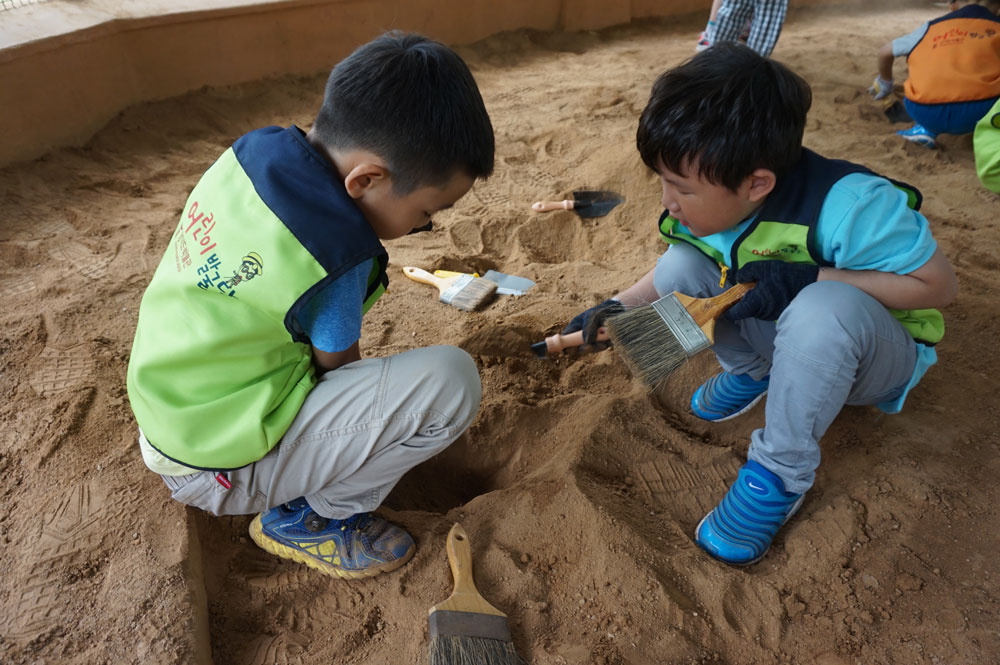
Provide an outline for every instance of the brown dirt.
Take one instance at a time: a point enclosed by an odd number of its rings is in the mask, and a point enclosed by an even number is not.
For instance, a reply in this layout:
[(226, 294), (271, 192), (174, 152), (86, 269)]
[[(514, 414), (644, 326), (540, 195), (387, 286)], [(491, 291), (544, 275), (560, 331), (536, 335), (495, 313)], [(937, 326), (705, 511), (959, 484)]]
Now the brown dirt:
[[(982, 189), (974, 177), (971, 137), (945, 137), (935, 152), (902, 142), (863, 91), (874, 73), (876, 47), (941, 11), (931, 7), (878, 13), (801, 11), (791, 14), (775, 54), (811, 81), (815, 96), (805, 142), (828, 156), (852, 159), (921, 187), (936, 236), (958, 270), (962, 294), (946, 312), (949, 330), (935, 366), (897, 417), (847, 407), (826, 436), (816, 486), (763, 563), (741, 571), (705, 557), (690, 541), (695, 523), (721, 497), (745, 456), (750, 431), (761, 425), (764, 410), (712, 427), (686, 411), (687, 395), (715, 366), (709, 353), (687, 364), (659, 401), (641, 392), (613, 353), (537, 360), (526, 349), (580, 310), (631, 283), (649, 268), (663, 247), (654, 234), (659, 188), (633, 149), (635, 124), (655, 74), (691, 55), (699, 23), (673, 20), (574, 35), (506, 34), (463, 50), (480, 82), (498, 132), (498, 172), (438, 220), (438, 231), (391, 242), (393, 288), (364, 322), (364, 354), (388, 354), (435, 342), (456, 343), (477, 357), (486, 391), (482, 409), (468, 436), (403, 479), (382, 510), (410, 530), (419, 544), (416, 558), (401, 571), (362, 583), (334, 580), (261, 552), (245, 536), (250, 517), (217, 518), (177, 505), (140, 460), (124, 383), (137, 306), (192, 184), (217, 155), (243, 132), (268, 124), (309, 126), (322, 92), (323, 75), (211, 90), (127, 110), (88, 145), (0, 171), (0, 354), (0, 475), (0, 660), (4, 663), (192, 663), (240, 664), (303, 663), (385, 664), (426, 662), (427, 610), (452, 590), (443, 545), (448, 527), (459, 519), (472, 536), (479, 588), (510, 617), (517, 650), (537, 665), (638, 663), (907, 663), (996, 663), (998, 652), (998, 406), (998, 197)], [(467, 314), (437, 302), (434, 292), (397, 274), (407, 263), (432, 268), (497, 269), (534, 278), (539, 285), (526, 297), (501, 299), (481, 313)], [(618, 189), (628, 201), (605, 218), (583, 221), (570, 213), (532, 214), (531, 201), (565, 194), (578, 187)]]

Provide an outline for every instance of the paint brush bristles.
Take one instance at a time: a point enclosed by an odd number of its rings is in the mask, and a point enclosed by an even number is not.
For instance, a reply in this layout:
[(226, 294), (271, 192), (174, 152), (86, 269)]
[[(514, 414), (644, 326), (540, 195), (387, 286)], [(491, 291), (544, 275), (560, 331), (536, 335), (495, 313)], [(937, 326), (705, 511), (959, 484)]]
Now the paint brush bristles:
[(467, 274), (459, 274), (452, 277), (439, 277), (419, 268), (407, 266), (403, 268), (404, 274), (412, 280), (422, 283), (436, 286), (440, 293), (440, 301), (466, 311), (474, 311), (486, 303), (496, 294), (498, 286), (495, 282)]
[(431, 640), (429, 656), (429, 665), (519, 665), (524, 662), (516, 652), (512, 643), (485, 638), (446, 636), (437, 636)]
[(495, 282), (470, 275), (463, 275), (455, 279), (454, 283), (441, 293), (440, 301), (466, 311), (473, 311), (483, 305), (496, 293), (498, 286)]
[(694, 298), (675, 292), (663, 297), (651, 304), (633, 308), (607, 319), (606, 325), (613, 344), (632, 372), (651, 388), (656, 389), (688, 358), (711, 346), (714, 342), (714, 321), (729, 307), (736, 303), (753, 287), (754, 283), (739, 284), (712, 298)]
[(606, 322), (614, 348), (621, 356), (632, 373), (650, 388), (656, 388), (675, 370), (687, 360), (688, 355), (681, 343), (666, 325), (658, 312), (651, 306), (642, 306), (608, 318)]

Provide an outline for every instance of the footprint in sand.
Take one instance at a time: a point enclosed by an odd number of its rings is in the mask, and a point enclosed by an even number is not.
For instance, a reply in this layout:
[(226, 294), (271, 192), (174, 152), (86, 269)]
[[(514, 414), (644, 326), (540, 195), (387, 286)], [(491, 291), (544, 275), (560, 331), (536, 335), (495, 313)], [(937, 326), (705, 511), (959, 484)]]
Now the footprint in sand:
[(40, 396), (47, 397), (59, 392), (81, 385), (93, 372), (93, 361), (85, 345), (81, 344), (64, 350), (46, 346), (39, 356), (44, 368), (34, 374), (29, 383)]

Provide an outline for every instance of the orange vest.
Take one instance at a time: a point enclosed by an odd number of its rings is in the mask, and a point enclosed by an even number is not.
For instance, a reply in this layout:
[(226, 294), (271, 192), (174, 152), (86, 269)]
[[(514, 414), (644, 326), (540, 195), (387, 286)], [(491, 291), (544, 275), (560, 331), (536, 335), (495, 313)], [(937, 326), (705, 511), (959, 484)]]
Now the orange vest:
[(910, 74), (904, 85), (905, 95), (909, 100), (922, 104), (934, 104), (978, 101), (1000, 96), (1000, 18), (982, 6), (969, 5), (930, 22), (927, 32), (910, 53), (907, 60)]

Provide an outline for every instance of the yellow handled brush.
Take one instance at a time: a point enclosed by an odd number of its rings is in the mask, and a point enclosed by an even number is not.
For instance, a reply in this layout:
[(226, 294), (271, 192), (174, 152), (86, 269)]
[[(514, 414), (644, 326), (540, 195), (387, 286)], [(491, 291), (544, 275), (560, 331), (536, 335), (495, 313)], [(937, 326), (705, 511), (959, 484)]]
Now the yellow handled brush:
[(414, 267), (408, 266), (401, 269), (408, 278), (417, 282), (436, 286), (440, 293), (440, 301), (466, 311), (474, 311), (491, 299), (496, 293), (498, 286), (495, 282), (471, 275), (461, 274), (451, 277), (437, 277), (425, 270)]
[(473, 578), (471, 548), (467, 533), (460, 524), (454, 523), (447, 536), (446, 549), (454, 581), (454, 591), (448, 599), (429, 609), (429, 624), (431, 640), (429, 658), (430, 665), (518, 665), (523, 663), (513, 646), (505, 614), (486, 601), (476, 589)]
[(676, 369), (690, 357), (710, 347), (714, 342), (714, 328), (716, 319), (754, 287), (755, 283), (749, 282), (735, 285), (718, 296), (707, 298), (695, 298), (676, 292), (663, 297), (651, 304), (633, 308), (607, 319), (606, 326), (615, 349), (619, 352), (631, 370), (651, 388), (656, 388)]

